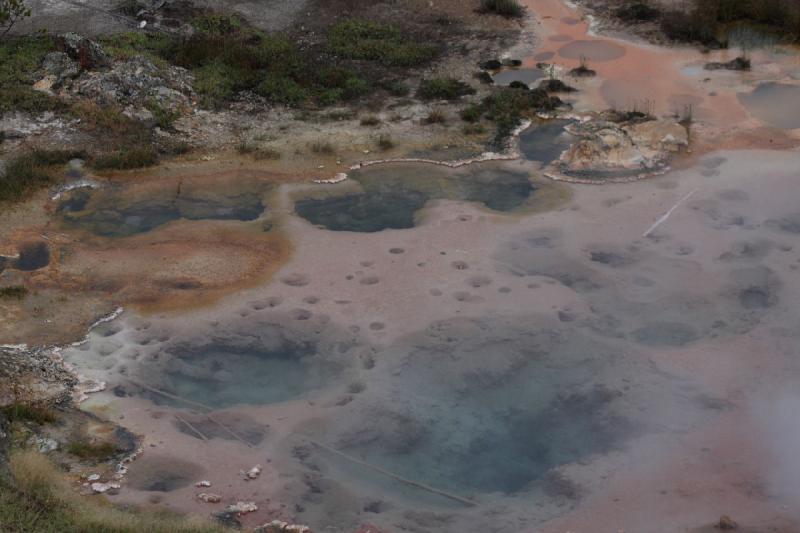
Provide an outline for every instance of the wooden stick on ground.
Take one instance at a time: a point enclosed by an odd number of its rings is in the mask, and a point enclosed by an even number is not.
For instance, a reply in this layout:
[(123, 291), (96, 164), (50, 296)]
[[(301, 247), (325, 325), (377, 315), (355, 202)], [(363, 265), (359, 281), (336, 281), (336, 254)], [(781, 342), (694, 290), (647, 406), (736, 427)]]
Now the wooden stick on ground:
[(215, 410), (211, 407), (167, 392), (147, 385), (132, 379), (126, 378), (131, 383), (136, 386), (148, 391), (195, 407), (207, 411), (203, 413), (208, 419), (219, 426), (225, 431), (239, 441), (252, 449), (253, 445), (224, 424), (212, 417), (209, 412)]
[(311, 444), (345, 459), (351, 462), (372, 470), (400, 482), (423, 490), (458, 502), (471, 507), (478, 506), (476, 502), (460, 496), (434, 488), (428, 485), (405, 478), (384, 469), (351, 456), (327, 445), (308, 439)]
[(173, 413), (173, 415), (178, 421), (182, 423), (198, 436), (198, 437), (207, 442), (209, 439), (197, 428), (189, 422), (176, 413)]

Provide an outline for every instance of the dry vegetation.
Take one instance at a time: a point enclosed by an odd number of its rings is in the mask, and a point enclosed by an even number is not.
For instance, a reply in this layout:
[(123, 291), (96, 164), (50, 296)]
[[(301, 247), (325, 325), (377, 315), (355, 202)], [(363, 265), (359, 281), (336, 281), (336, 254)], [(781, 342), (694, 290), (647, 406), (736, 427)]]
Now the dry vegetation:
[(75, 492), (63, 476), (49, 460), (37, 452), (27, 451), (16, 451), (9, 456), (8, 473), (0, 473), (0, 524), (4, 532), (27, 533), (222, 533), (227, 530), (198, 519), (186, 519), (164, 511), (146, 510), (123, 510), (112, 505), (101, 497), (84, 497)]

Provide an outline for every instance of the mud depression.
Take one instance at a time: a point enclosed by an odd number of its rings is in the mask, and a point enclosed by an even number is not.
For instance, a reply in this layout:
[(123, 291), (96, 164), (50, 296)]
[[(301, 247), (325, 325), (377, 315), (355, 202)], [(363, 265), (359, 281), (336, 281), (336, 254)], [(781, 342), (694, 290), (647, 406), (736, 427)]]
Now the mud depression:
[[(768, 499), (745, 490), (736, 480), (754, 476), (769, 487), (783, 464), (777, 455), (741, 453), (755, 446), (751, 409), (790, 384), (796, 375), (796, 319), (791, 311), (798, 296), (798, 195), (792, 181), (800, 158), (794, 153), (729, 151), (700, 159), (694, 168), (647, 181), (609, 187), (574, 187), (574, 197), (552, 194), (550, 210), (526, 209), (539, 193), (522, 161), (457, 170), (404, 164), (365, 168), (347, 185), (279, 192), (269, 204), (284, 211), (279, 223), (296, 247), (294, 255), (267, 285), (245, 290), (209, 309), (179, 314), (141, 316), (131, 311), (92, 330), (85, 342), (62, 352), (87, 378), (108, 382), (106, 391), (91, 396), (86, 406), (124, 415), (124, 424), (153, 444), (131, 468), (132, 478), (117, 500), (143, 503), (155, 491), (169, 507), (204, 514), (215, 508), (194, 498), (193, 476), (212, 479), (229, 500), (254, 499), (261, 510), (243, 517), (245, 524), (279, 514), (346, 533), (367, 521), (391, 529), (446, 532), (528, 530), (555, 531), (597, 521), (597, 509), (613, 497), (636, 509), (658, 500), (660, 512), (687, 527), (711, 523), (708, 507), (726, 509), (735, 500), (738, 519), (768, 526), (785, 499), (777, 487)], [(653, 518), (630, 510), (606, 522), (635, 530)], [(469, 500), (473, 506), (399, 481), (375, 469)], [(255, 464), (266, 465), (262, 476), (244, 485), (236, 473)], [(676, 481), (669, 474), (689, 459), (695, 466)], [(95, 198), (75, 212), (91, 221)], [(329, 203), (353, 196), (358, 209), (346, 202), (333, 209)], [(416, 200), (393, 203), (392, 191)], [(372, 213), (380, 205), (391, 217)]]

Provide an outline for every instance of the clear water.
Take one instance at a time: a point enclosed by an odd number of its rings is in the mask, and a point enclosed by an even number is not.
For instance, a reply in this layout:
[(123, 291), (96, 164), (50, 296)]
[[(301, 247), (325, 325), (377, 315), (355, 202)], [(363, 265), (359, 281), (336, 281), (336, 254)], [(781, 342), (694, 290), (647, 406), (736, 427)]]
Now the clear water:
[(46, 267), (50, 262), (50, 250), (48, 246), (45, 242), (36, 242), (22, 245), (19, 250), (19, 258), (14, 262), (13, 267), (18, 270), (25, 271), (34, 271)]
[(365, 402), (364, 411), (349, 414), (356, 420), (333, 441), (338, 448), (374, 464), (406, 477), (460, 494), (483, 493), (514, 493), (535, 488), (553, 468), (593, 454), (612, 451), (637, 432), (638, 423), (620, 414), (619, 403), (629, 401), (626, 393), (614, 384), (632, 370), (613, 349), (585, 338), (577, 332), (557, 332), (535, 318), (502, 320), (484, 319), (444, 321), (394, 347), (405, 355), (399, 367), (389, 369), (389, 378), (379, 384), (384, 397)]
[(800, 128), (800, 85), (793, 85), (771, 82), (759, 84), (751, 93), (739, 93), (739, 100), (757, 118), (773, 126), (784, 129), (793, 129)]
[(558, 54), (563, 58), (577, 60), (584, 58), (590, 62), (603, 62), (615, 60), (625, 55), (625, 48), (609, 41), (591, 40), (580, 40), (571, 42), (563, 46), (558, 50)]
[(520, 134), (519, 143), (520, 151), (526, 159), (539, 162), (546, 165), (557, 159), (575, 140), (574, 136), (567, 133), (563, 128), (571, 122), (563, 119), (537, 122)]
[(64, 221), (71, 227), (85, 229), (97, 235), (109, 237), (123, 237), (150, 231), (169, 222), (180, 219), (197, 220), (240, 220), (245, 221), (257, 219), (265, 210), (260, 189), (225, 191), (210, 189), (196, 189), (186, 192), (157, 189), (149, 194), (130, 197), (129, 193), (120, 187), (102, 190), (77, 189), (65, 195), (59, 204), (58, 209)]
[[(245, 346), (220, 342), (213, 342), (205, 345), (180, 345), (166, 349), (166, 355), (172, 357), (163, 369), (161, 388), (175, 395), (216, 408), (222, 408), (240, 404), (267, 404), (294, 399), (322, 386), (329, 380), (334, 379), (341, 369), (333, 363), (320, 361), (314, 344), (285, 342), (267, 346), (256, 344)], [(164, 402), (164, 397), (153, 397), (155, 401)]]
[(545, 74), (541, 69), (535, 68), (531, 68), (523, 69), (511, 69), (500, 71), (492, 77), (496, 85), (508, 85), (515, 81), (521, 82), (528, 85), (543, 78)]
[(526, 172), (512, 171), (489, 165), (473, 165), (457, 171), (428, 164), (394, 164), (371, 167), (352, 173), (351, 177), (360, 187), (360, 191), (329, 196), (299, 199), (295, 203), (295, 212), (303, 218), (316, 225), (335, 231), (374, 232), (390, 229), (403, 229), (415, 227), (415, 214), (430, 200), (445, 199), (475, 202), (497, 211), (510, 211), (522, 207), (534, 192), (535, 188)]

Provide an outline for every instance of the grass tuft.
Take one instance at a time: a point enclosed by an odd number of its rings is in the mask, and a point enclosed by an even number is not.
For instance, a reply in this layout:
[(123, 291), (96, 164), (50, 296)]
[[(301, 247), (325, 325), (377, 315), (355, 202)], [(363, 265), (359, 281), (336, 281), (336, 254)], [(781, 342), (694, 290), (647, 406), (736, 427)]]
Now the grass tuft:
[(0, 299), (14, 299), (21, 300), (25, 298), (29, 293), (29, 288), (19, 285), (13, 285), (0, 288)]

